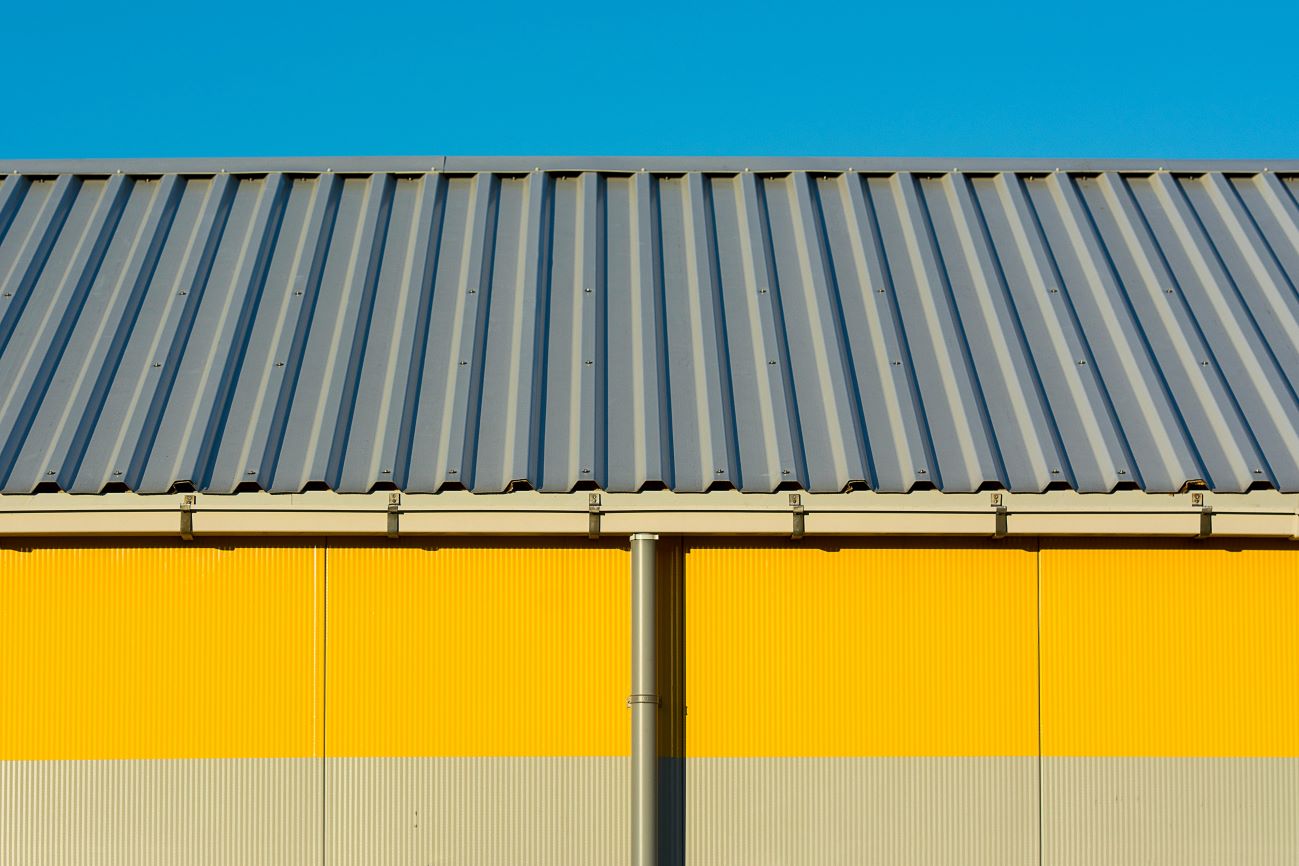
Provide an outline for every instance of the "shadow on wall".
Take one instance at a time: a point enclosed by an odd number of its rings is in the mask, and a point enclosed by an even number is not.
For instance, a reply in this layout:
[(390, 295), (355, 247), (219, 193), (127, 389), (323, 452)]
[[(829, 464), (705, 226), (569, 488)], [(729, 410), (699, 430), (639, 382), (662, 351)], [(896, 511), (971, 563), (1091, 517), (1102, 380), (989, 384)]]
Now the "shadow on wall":
[(684, 757), (665, 756), (659, 759), (659, 866), (684, 866), (686, 857), (686, 762)]
[(685, 735), (686, 708), (685, 699), (684, 543), (682, 538), (660, 538), (657, 560), (658, 572), (656, 623), (658, 656), (656, 667), (658, 692), (662, 699), (658, 728), (659, 781), (658, 790), (658, 866), (684, 866), (686, 842), (686, 766)]

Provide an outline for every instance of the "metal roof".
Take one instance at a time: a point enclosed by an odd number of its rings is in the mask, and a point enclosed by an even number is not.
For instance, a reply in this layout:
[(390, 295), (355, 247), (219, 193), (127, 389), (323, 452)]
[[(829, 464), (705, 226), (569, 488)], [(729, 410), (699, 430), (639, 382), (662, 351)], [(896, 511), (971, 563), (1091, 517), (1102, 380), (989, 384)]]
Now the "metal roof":
[(904, 160), (416, 158), (398, 159), (0, 162), (0, 488), (5, 493), (201, 490), (474, 490), (776, 490), (1049, 489), (1178, 491), (1189, 484), (1232, 493), (1264, 485), (1299, 492), (1299, 164)]

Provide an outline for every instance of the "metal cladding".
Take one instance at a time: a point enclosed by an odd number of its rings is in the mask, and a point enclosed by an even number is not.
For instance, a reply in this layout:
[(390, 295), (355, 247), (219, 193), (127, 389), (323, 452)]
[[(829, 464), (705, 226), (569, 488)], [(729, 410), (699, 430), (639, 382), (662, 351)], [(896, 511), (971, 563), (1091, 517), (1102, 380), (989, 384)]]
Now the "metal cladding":
[(664, 701), (657, 711), (660, 863), (682, 866), (1129, 864), (1291, 866), (1299, 862), (1299, 629), (1299, 555), (1292, 540), (1148, 539), (746, 539), (721, 537), (656, 541), (655, 680), (629, 681), (633, 644), (631, 563), (645, 556), (612, 539), (254, 541), (27, 540), (0, 545), (0, 684), (0, 866), (466, 864), (628, 863), (634, 837), (630, 716), (651, 690)]
[(1299, 165), (963, 164), (753, 160), (608, 161), (429, 158), (397, 161), (12, 164), (0, 180), (0, 481), (2, 493), (135, 491), (474, 490), (808, 489), (1081, 491), (1273, 488), (1299, 492)]

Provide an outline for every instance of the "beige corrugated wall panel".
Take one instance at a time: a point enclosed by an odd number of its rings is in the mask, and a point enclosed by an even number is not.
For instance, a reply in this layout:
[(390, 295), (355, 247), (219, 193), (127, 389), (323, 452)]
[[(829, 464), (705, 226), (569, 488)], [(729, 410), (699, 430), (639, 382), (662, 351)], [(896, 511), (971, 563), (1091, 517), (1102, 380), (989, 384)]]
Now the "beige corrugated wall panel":
[(1299, 552), (1289, 545), (1259, 543), (1129, 544), (1099, 542), (1044, 543), (1042, 551), (1042, 666), (1043, 836), (1046, 862), (1064, 864), (1292, 864), (1299, 861), (1299, 602)]
[(244, 759), (0, 761), (0, 863), (4, 866), (247, 866), (253, 864), (308, 866), (321, 863), (321, 765), (319, 759)]
[(963, 864), (1036, 864), (1038, 853), (1037, 757), (896, 757), (838, 758), (694, 758), (687, 761), (686, 863), (692, 864), (799, 864), (945, 866)]
[(0, 634), (0, 786), (0, 863), (175, 864), (316, 863), (321, 852), (322, 796), (323, 554), (314, 547), (143, 544), (121, 549), (107, 543), (75, 543), (68, 546), (0, 549), (0, 607), (6, 619)]
[(1014, 545), (958, 546), (938, 541), (916, 544), (866, 544), (851, 541), (840, 544), (720, 542), (686, 548), (687, 701), (686, 848), (692, 862), (756, 864), (899, 862), (932, 864), (1033, 864), (1038, 855), (1037, 586), (1035, 551)]
[(1292, 866), (1299, 861), (1299, 758), (1220, 758), (1043, 757), (1044, 863), (1054, 866), (1218, 866), (1222, 864), (1248, 864), (1252, 866)]
[(626, 757), (524, 757), (346, 758), (328, 759), (327, 842), (328, 864), (472, 864), (476, 866), (517, 866), (521, 864), (614, 864), (626, 862), (630, 846), (629, 765)]
[(623, 547), (604, 542), (566, 542), (539, 547), (497, 540), (444, 546), (334, 546), (329, 550), (327, 722), (328, 858), (331, 866), (380, 862), (499, 864), (617, 863), (627, 852), (629, 719), (625, 704), (630, 664), (629, 555)]

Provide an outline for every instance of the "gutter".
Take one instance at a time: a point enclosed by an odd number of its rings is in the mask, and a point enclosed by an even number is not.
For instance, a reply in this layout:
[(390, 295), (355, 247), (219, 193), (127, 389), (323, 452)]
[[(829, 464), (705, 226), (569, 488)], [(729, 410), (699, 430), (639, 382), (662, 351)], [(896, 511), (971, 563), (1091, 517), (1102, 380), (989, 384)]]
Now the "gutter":
[(934, 491), (758, 494), (723, 491), (700, 494), (666, 492), (618, 493), (603, 492), (475, 494), (463, 491), (434, 494), (343, 494), (323, 491), (298, 494), (243, 493), (146, 495), (130, 493), (78, 495), (64, 493), (0, 496), (0, 537), (141, 536), (145, 537), (284, 536), (628, 536), (637, 532), (694, 536), (870, 537), (949, 536), (977, 538), (1064, 536), (1299, 539), (1299, 495), (1259, 490), (1243, 494), (1198, 492), (1163, 494), (1125, 491), (1107, 494), (990, 492), (961, 494)]

